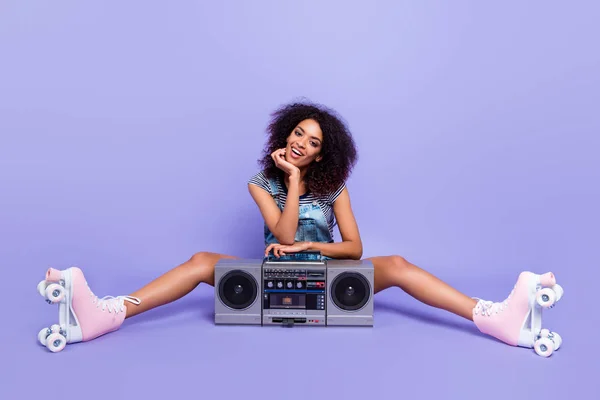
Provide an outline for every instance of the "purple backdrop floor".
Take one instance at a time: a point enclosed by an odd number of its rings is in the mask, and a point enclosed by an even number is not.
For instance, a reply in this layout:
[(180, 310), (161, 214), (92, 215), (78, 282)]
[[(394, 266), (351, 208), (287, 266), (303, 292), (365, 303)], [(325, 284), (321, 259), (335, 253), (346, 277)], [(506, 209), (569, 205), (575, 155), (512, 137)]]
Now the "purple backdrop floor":
[[(550, 358), (541, 358), (529, 349), (511, 347), (479, 334), (470, 322), (419, 303), (396, 288), (376, 295), (376, 326), (372, 328), (309, 328), (225, 327), (212, 325), (213, 293), (211, 287), (201, 286), (185, 298), (126, 321), (120, 330), (90, 342), (70, 345), (61, 353), (53, 354), (35, 342), (40, 328), (56, 322), (58, 307), (47, 305), (36, 292), (37, 274), (25, 271), (11, 290), (21, 291), (20, 302), (26, 312), (13, 319), (3, 333), (10, 335), (2, 351), (13, 360), (8, 371), (3, 374), (3, 390), (23, 398), (43, 398), (55, 390), (58, 395), (88, 393), (90, 398), (219, 398), (258, 397), (262, 392), (275, 398), (297, 399), (309, 396), (319, 398), (476, 398), (497, 399), (567, 397), (588, 387), (588, 399), (598, 386), (593, 377), (598, 353), (594, 341), (582, 337), (593, 310), (578, 312), (592, 294), (575, 294), (568, 289), (579, 284), (562, 279), (566, 294), (555, 308), (545, 313), (545, 326), (560, 333), (564, 339), (563, 347)], [(156, 271), (113, 281), (116, 270), (101, 274), (92, 272), (86, 274), (92, 288), (98, 296), (123, 294), (114, 290), (128, 291), (153, 278)], [(504, 276), (477, 283), (460, 278), (462, 290), (478, 289), (476, 293), (485, 293), (497, 300), (513, 287), (514, 277)]]

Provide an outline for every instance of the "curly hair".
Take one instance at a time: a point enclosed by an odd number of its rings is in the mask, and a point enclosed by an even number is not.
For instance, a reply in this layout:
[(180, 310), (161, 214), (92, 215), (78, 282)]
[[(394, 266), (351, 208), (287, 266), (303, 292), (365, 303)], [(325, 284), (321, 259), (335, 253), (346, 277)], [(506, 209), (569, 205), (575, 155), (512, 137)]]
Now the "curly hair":
[(268, 138), (262, 157), (259, 161), (265, 174), (270, 178), (283, 177), (284, 172), (277, 167), (271, 157), (271, 153), (277, 149), (285, 147), (287, 139), (295, 127), (302, 121), (308, 119), (313, 119), (319, 124), (323, 135), (323, 140), (320, 154), (323, 159), (319, 162), (313, 162), (308, 168), (305, 178), (307, 190), (316, 195), (324, 195), (335, 191), (347, 180), (358, 158), (356, 147), (351, 134), (343, 118), (334, 111), (321, 105), (308, 102), (295, 102), (281, 107), (271, 114), (272, 118), (267, 128)]

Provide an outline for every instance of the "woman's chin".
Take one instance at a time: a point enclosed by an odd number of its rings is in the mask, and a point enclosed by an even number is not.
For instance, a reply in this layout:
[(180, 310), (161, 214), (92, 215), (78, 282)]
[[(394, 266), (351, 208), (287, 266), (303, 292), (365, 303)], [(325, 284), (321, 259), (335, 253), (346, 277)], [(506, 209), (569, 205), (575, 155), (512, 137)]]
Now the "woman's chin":
[(286, 161), (294, 165), (294, 166), (298, 166), (302, 163), (299, 162), (302, 160), (298, 159), (297, 159), (292, 156), (290, 156), (286, 155), (285, 160), (286, 158)]
[(295, 160), (293, 159), (289, 161), (291, 164), (299, 168), (307, 167), (308, 165), (306, 162), (306, 160)]
[(310, 164), (305, 157), (295, 158), (291, 156), (286, 155), (285, 160), (286, 158), (286, 161), (295, 166), (299, 168), (306, 167)]

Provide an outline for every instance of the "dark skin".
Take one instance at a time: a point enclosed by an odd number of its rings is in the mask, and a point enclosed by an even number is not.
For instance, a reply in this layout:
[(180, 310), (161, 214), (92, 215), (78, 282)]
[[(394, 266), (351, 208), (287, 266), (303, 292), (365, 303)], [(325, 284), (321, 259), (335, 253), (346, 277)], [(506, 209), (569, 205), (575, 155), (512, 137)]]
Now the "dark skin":
[[(279, 209), (270, 194), (255, 185), (249, 185), (248, 189), (268, 227), (280, 243), (269, 245), (265, 250), (265, 255), (272, 250), (276, 256), (308, 250), (320, 251), (322, 255), (340, 259), (362, 259), (363, 248), (358, 226), (351, 205), (349, 190), (345, 188), (333, 205), (333, 209), (342, 240), (336, 243), (294, 242), (295, 234), (298, 226), (299, 197), (307, 191), (303, 179), (310, 163), (322, 161), (321, 150), (324, 138), (319, 124), (310, 118), (302, 121), (291, 131), (285, 148), (274, 151), (271, 155), (278, 168), (285, 172), (285, 184), (288, 191), (287, 199), (283, 212)], [(477, 301), (458, 291), (431, 274), (397, 255), (367, 258), (373, 263), (375, 272), (375, 294), (390, 287), (398, 287), (421, 302), (453, 313), (469, 320), (473, 318), (472, 313)], [(200, 252), (195, 254), (187, 261), (165, 273), (131, 295), (142, 300), (139, 305), (126, 302), (127, 318), (178, 299), (190, 292), (200, 283), (214, 284), (214, 266), (221, 258), (235, 259), (239, 257), (208, 252)]]
[[(267, 226), (278, 240), (280, 244), (272, 244), (265, 249), (265, 255), (273, 250), (275, 256), (307, 250), (318, 250), (325, 256), (344, 259), (360, 259), (363, 251), (362, 244), (358, 228), (350, 203), (348, 189), (344, 190), (334, 204), (334, 211), (343, 241), (338, 243), (311, 243), (307, 242), (295, 243), (294, 239), (298, 224), (299, 212), (299, 196), (303, 195), (306, 191), (303, 178), (309, 165), (313, 162), (321, 162), (320, 151), (323, 138), (323, 134), (318, 123), (313, 120), (303, 120), (293, 131), (288, 138), (286, 148), (277, 150), (272, 155), (276, 165), (286, 173), (285, 183), (288, 190), (287, 200), (282, 213), (269, 194), (255, 185), (249, 185), (249, 191), (259, 208)], [(302, 155), (297, 156), (293, 149), (297, 149)]]

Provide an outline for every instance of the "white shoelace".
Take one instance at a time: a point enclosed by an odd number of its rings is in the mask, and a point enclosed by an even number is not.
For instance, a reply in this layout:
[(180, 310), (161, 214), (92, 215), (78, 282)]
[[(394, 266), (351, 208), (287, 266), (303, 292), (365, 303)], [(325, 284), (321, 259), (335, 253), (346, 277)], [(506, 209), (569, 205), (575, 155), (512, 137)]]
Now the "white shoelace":
[(475, 314), (478, 315), (478, 314), (485, 315), (490, 315), (495, 311), (497, 312), (498, 307), (497, 306), (495, 310), (493, 310), (495, 304), (498, 304), (491, 301), (485, 301), (481, 299), (476, 299), (479, 300), (475, 308)]
[(110, 296), (106, 296), (100, 299), (96, 296), (90, 291), (91, 295), (94, 299), (93, 300), (97, 307), (101, 307), (103, 311), (108, 310), (109, 313), (113, 312), (117, 313), (125, 311), (124, 301), (128, 301), (134, 304), (139, 305), (142, 301), (138, 298), (130, 296), (116, 296), (118, 297)]
[(503, 311), (508, 307), (508, 303), (514, 292), (514, 287), (513, 289), (507, 298), (503, 302), (498, 302), (486, 301), (478, 298), (474, 298), (478, 301), (475, 307), (474, 311), (476, 315), (478, 314), (490, 316), (494, 313), (498, 314), (499, 312)]

